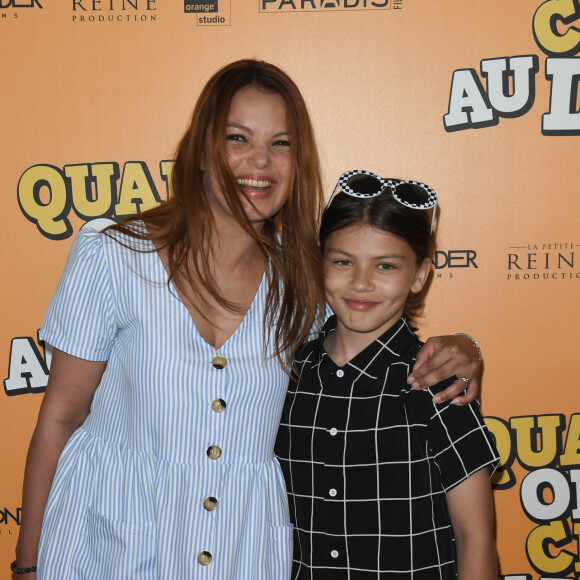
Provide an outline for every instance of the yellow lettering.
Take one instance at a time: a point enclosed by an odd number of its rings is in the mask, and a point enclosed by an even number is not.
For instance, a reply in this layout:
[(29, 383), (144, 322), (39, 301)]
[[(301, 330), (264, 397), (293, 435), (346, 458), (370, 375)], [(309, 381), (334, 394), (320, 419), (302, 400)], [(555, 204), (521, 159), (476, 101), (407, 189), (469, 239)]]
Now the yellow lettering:
[(510, 467), (513, 462), (514, 456), (512, 452), (512, 441), (510, 431), (506, 422), (502, 419), (494, 417), (485, 417), (484, 420), (488, 429), (494, 438), (497, 450), (500, 456), (500, 460), (498, 468), (492, 478), (492, 483), (495, 489), (507, 489), (515, 485), (516, 481), (513, 471)]
[(575, 27), (569, 27), (565, 32), (557, 30), (557, 23), (560, 22), (562, 27), (567, 24), (580, 17), (580, 14), (576, 14), (575, 5), (574, 0), (548, 0), (539, 6), (534, 15), (533, 22), (533, 30), (536, 41), (542, 50), (548, 54), (556, 56), (573, 55), (580, 49), (580, 31)]
[(155, 186), (145, 162), (127, 162), (124, 167), (119, 196), (119, 200), (115, 207), (116, 216), (124, 216), (133, 214), (150, 209), (158, 205), (161, 201), (157, 192)]
[(571, 540), (563, 521), (554, 521), (546, 525), (541, 525), (535, 528), (529, 535), (526, 542), (526, 549), (528, 558), (530, 562), (537, 570), (547, 574), (553, 574), (565, 572), (573, 565), (574, 555), (564, 549), (555, 555), (549, 554), (548, 545), (551, 544), (556, 546), (563, 545)]
[(160, 173), (162, 178), (167, 184), (167, 198), (171, 197), (173, 184), (172, 183), (172, 173), (173, 167), (175, 163), (174, 161), (169, 161), (165, 160), (165, 161), (160, 162)]
[[(70, 236), (72, 232), (72, 227), (68, 219), (68, 215), (70, 211), (70, 200), (67, 195), (67, 191), (64, 177), (58, 168), (48, 165), (36, 165), (29, 168), (21, 175), (18, 185), (17, 192), (19, 204), (23, 213), (31, 222), (35, 223), (42, 234), (51, 239), (64, 239)], [(45, 202), (41, 196), (45, 192), (48, 198)]]
[[(118, 165), (113, 163), (103, 163), (101, 164), (93, 164), (69, 165), (64, 168), (66, 176), (70, 179), (72, 193), (73, 205), (77, 214), (84, 219), (89, 220), (93, 218), (111, 215), (113, 200), (112, 181), (118, 179)], [(93, 192), (92, 186), (93, 180), (95, 183)]]
[(521, 464), (528, 469), (551, 465), (561, 449), (560, 435), (563, 419), (562, 415), (544, 415), (535, 417), (533, 416), (510, 418), (510, 425), (516, 432), (516, 443), (518, 458)]
[(572, 414), (570, 419), (567, 432), (564, 452), (560, 457), (560, 464), (562, 468), (573, 466), (580, 465), (580, 414)]

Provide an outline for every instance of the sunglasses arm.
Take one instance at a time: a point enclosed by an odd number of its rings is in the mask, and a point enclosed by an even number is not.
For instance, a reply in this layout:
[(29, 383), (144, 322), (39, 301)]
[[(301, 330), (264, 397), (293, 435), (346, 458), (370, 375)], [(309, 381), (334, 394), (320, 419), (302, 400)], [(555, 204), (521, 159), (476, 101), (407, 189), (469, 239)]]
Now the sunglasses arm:
[(327, 207), (330, 207), (331, 203), (338, 192), (341, 191), (339, 184), (338, 182), (326, 206), (325, 210), (329, 208)]
[(433, 207), (432, 213), (432, 217), (431, 228), (430, 233), (433, 234), (434, 228), (435, 219), (436, 213), (437, 201), (435, 200)]

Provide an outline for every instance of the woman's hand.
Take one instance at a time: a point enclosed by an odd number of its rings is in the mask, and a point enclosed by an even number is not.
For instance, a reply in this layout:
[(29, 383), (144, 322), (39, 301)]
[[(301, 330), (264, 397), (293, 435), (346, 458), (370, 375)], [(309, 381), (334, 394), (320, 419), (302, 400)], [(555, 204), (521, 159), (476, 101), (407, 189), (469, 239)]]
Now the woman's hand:
[[(451, 385), (436, 395), (433, 400), (438, 403), (451, 399), (453, 404), (467, 404), (473, 401), (479, 393), (479, 350), (469, 337), (458, 335), (430, 337), (417, 355), (415, 365), (408, 379), (408, 383), (417, 389), (428, 387), (454, 375), (460, 377)], [(463, 392), (467, 387), (467, 393)]]

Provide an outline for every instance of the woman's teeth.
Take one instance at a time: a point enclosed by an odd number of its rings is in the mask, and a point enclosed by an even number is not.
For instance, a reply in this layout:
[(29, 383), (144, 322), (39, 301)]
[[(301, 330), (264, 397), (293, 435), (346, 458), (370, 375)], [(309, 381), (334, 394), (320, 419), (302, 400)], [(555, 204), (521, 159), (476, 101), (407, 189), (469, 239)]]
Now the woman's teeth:
[(256, 188), (268, 188), (272, 185), (272, 181), (258, 180), (241, 178), (236, 180), (238, 184), (242, 186), (246, 186)]

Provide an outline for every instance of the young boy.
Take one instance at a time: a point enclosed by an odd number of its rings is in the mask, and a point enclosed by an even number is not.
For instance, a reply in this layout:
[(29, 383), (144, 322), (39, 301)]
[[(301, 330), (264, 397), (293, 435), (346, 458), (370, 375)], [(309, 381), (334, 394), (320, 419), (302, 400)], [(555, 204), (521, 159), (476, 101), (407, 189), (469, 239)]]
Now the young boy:
[(425, 210), (436, 205), (435, 192), (423, 184), (386, 180), (366, 172), (349, 172), (342, 177), (324, 213), (320, 234), (326, 297), (335, 315), (328, 320), (318, 338), (300, 350), (294, 363), (298, 378), (290, 382), (276, 447), (286, 481), (292, 522), (295, 527), (292, 579), (426, 579), (497, 580), (497, 556), (493, 534), (493, 505), (489, 477), (498, 462), (497, 452), (482, 419), (477, 401), (465, 407), (433, 403), (432, 396), (450, 384), (454, 378), (426, 391), (413, 391), (406, 381), (421, 343), (408, 325), (431, 269), (433, 221)]

